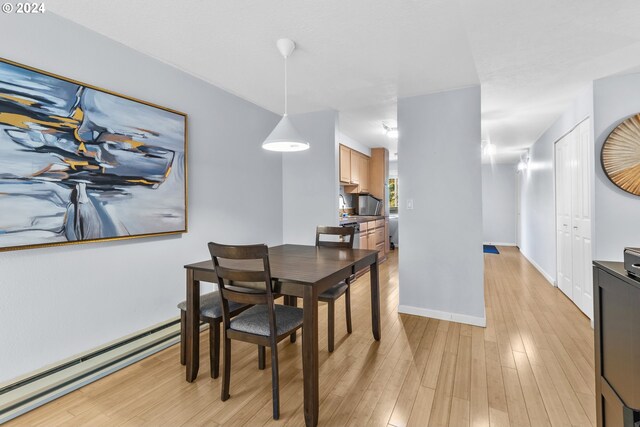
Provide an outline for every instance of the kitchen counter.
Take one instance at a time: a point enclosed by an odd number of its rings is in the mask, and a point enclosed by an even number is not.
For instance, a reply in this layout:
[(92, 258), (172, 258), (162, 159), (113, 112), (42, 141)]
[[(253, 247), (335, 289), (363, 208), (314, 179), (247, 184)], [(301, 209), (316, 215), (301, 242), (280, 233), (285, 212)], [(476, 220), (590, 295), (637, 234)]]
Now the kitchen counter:
[(369, 221), (373, 221), (386, 218), (382, 215), (378, 216), (359, 216), (355, 215), (353, 216), (349, 216), (345, 218), (341, 218), (339, 224), (342, 225), (347, 223), (351, 223), (355, 222), (360, 223)]

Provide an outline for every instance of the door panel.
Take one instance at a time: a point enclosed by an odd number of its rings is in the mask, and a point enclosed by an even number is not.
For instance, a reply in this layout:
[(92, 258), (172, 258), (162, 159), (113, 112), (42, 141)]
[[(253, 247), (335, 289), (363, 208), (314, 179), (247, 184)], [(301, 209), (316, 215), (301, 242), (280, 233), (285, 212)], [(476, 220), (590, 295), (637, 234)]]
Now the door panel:
[(574, 254), (574, 261), (578, 264), (582, 280), (580, 292), (580, 300), (577, 306), (591, 319), (593, 314), (593, 290), (592, 263), (592, 242), (591, 229), (592, 225), (591, 214), (591, 194), (592, 188), (591, 179), (594, 168), (593, 161), (593, 152), (590, 139), (590, 122), (586, 119), (576, 130), (577, 159), (577, 171), (576, 175), (581, 183), (579, 212), (573, 216), (576, 226), (574, 230), (574, 239), (580, 246), (579, 252)]
[(556, 144), (556, 174), (557, 244), (557, 275), (558, 287), (570, 298), (572, 298), (573, 292), (571, 257), (571, 191), (570, 154), (569, 135), (567, 135)]
[(557, 235), (557, 267), (558, 287), (591, 319), (593, 314), (593, 299), (591, 266), (592, 262), (592, 241), (591, 234), (592, 220), (591, 216), (592, 180), (594, 164), (589, 120), (585, 120), (570, 133), (556, 143), (556, 207)]

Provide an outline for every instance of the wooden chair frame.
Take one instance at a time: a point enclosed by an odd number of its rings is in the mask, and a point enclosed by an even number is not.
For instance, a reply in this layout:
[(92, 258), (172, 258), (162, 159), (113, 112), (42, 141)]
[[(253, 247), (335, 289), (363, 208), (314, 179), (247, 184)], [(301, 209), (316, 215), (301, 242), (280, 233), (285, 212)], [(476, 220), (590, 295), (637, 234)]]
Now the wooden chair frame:
[[(279, 380), (277, 343), (299, 329), (302, 325), (277, 335), (274, 299), (277, 295), (273, 293), (267, 245), (228, 246), (210, 242), (208, 246), (212, 257), (216, 273), (222, 302), (224, 339), (224, 367), (221, 400), (225, 401), (229, 398), (231, 363), (231, 339), (257, 344), (259, 348), (259, 366), (264, 370), (265, 347), (270, 347), (271, 351), (272, 373), (273, 419), (279, 419)], [(240, 303), (256, 305), (261, 304), (266, 305), (269, 312), (268, 316), (270, 335), (264, 336), (230, 329), (231, 317), (228, 300)], [(221, 265), (219, 260), (262, 260), (262, 270), (244, 270)], [(265, 283), (265, 291), (242, 286), (242, 282)]]
[[(355, 232), (354, 227), (319, 226), (316, 229), (316, 235), (315, 244), (319, 247), (344, 248), (349, 249), (353, 248)], [(318, 300), (328, 304), (328, 351), (333, 353), (335, 345), (335, 298), (326, 298), (319, 296)], [(347, 332), (352, 334), (350, 286), (351, 282), (355, 280), (355, 270), (345, 281), (347, 288), (345, 292), (345, 312)], [(343, 237), (348, 236), (349, 241), (325, 241), (321, 240), (321, 235), (330, 235)], [(285, 304), (293, 306), (297, 306), (297, 298), (293, 296), (289, 297), (285, 297)], [(293, 344), (296, 340), (296, 333), (294, 332), (289, 339)]]

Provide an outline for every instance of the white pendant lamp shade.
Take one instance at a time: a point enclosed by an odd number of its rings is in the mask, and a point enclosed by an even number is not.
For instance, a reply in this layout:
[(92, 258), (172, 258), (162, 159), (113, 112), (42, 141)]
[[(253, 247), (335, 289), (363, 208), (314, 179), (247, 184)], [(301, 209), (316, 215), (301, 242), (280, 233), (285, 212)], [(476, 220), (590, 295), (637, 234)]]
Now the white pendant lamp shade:
[(288, 116), (287, 111), (288, 104), (287, 101), (287, 59), (291, 54), (295, 48), (295, 43), (289, 39), (278, 39), (277, 46), (285, 61), (285, 80), (284, 84), (285, 94), (285, 102), (284, 115), (280, 121), (262, 144), (263, 149), (280, 152), (290, 152), (303, 151), (309, 148), (310, 144), (303, 138), (295, 128)]
[(295, 128), (292, 123), (287, 114), (285, 114), (280, 121), (262, 144), (263, 148), (271, 151), (288, 152), (303, 151), (309, 148), (309, 143), (305, 141)]

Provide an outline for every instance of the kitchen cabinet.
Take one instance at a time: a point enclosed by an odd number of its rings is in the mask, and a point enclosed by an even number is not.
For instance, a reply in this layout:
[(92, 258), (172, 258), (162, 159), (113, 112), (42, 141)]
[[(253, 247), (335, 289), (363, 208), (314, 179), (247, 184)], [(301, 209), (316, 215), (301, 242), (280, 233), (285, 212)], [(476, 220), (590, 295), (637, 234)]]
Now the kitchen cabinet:
[(367, 249), (374, 250), (376, 250), (377, 241), (376, 240), (376, 232), (375, 221), (369, 221), (367, 224), (368, 229), (367, 234)]
[(347, 147), (340, 145), (339, 148), (340, 178), (340, 182), (349, 184), (351, 180), (351, 150)]
[(368, 249), (368, 224), (367, 222), (363, 222), (359, 224), (360, 231), (359, 238), (359, 248), (362, 249)]
[(350, 184), (359, 184), (360, 170), (361, 154), (351, 149), (350, 166)]
[[(339, 145), (339, 182), (344, 186), (347, 193), (368, 193), (379, 199), (383, 200), (383, 204), (387, 204), (386, 200), (388, 175), (388, 162), (389, 154), (387, 148), (375, 148), (371, 150), (372, 156), (370, 157), (348, 147), (343, 145)], [(383, 206), (383, 212), (387, 211)]]
[(387, 198), (388, 173), (389, 153), (386, 148), (373, 148), (371, 151), (371, 157), (369, 171), (369, 181), (368, 185), (370, 194), (377, 198), (383, 200), (384, 206), (383, 212), (387, 212), (386, 206), (388, 205)]
[(347, 193), (368, 193), (370, 186), (370, 158), (363, 154), (344, 145), (339, 145), (339, 182), (344, 186)]
[(369, 158), (363, 155), (359, 155), (359, 192), (364, 193), (369, 193)]
[[(383, 219), (361, 223), (360, 227), (361, 239), (361, 249), (377, 250), (379, 253), (379, 259), (383, 262), (386, 258), (386, 247), (388, 238), (385, 237), (386, 233), (385, 228), (385, 220)], [(366, 236), (366, 245), (364, 244), (363, 237)], [(363, 232), (363, 228), (367, 230)]]
[(389, 224), (389, 219), (385, 217), (384, 226), (385, 248), (385, 254), (387, 254), (390, 250), (390, 243)]
[(368, 247), (368, 237), (366, 232), (363, 233), (362, 230), (359, 235), (359, 248), (363, 249), (367, 249)]

